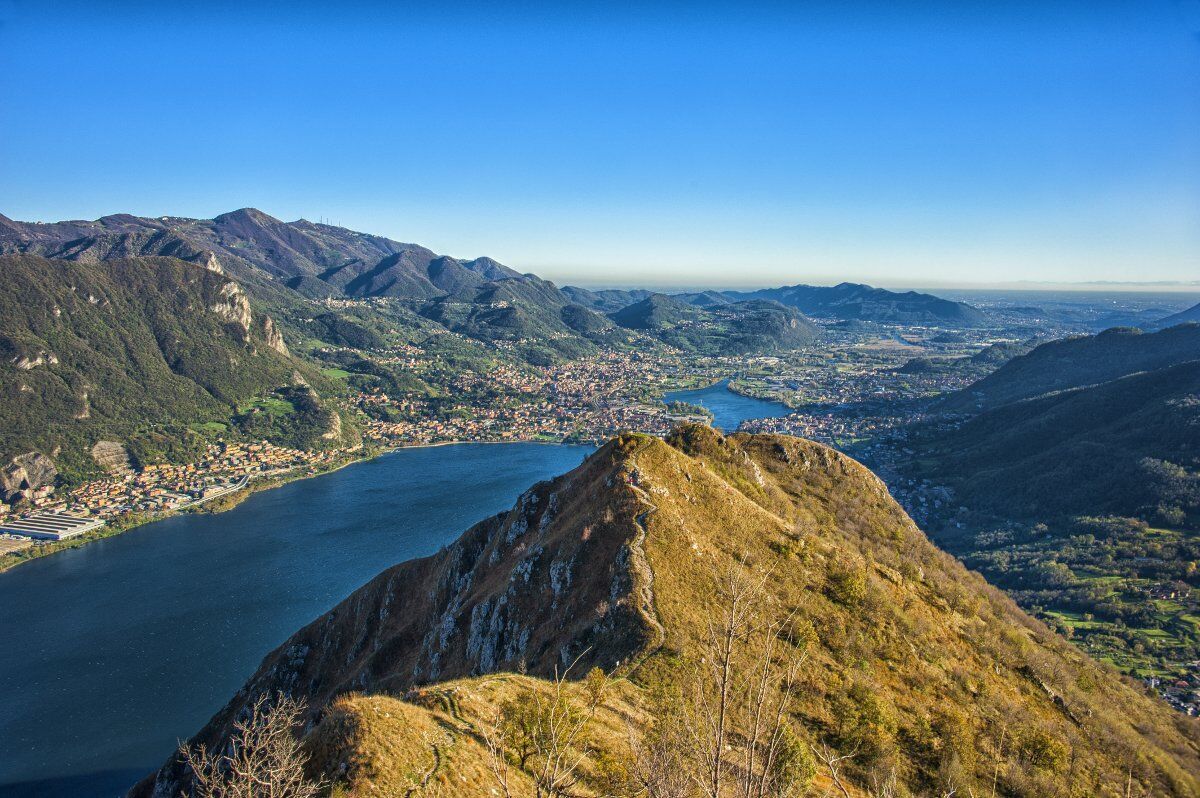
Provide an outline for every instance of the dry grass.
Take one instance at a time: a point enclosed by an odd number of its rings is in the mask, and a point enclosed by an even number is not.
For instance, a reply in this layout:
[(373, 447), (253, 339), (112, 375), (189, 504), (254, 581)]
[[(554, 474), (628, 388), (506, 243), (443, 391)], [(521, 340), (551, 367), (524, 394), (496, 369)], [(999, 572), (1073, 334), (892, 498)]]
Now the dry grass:
[[(569, 655), (586, 657), (578, 673), (596, 664), (620, 676), (592, 731), (596, 750), (585, 762), (581, 795), (601, 795), (603, 777), (627, 761), (630, 736), (645, 732), (663, 695), (690, 685), (722, 578), (735, 566), (766, 579), (765, 615), (788, 619), (789, 643), (808, 646), (805, 672), (791, 715), (805, 741), (855, 755), (844, 764), (851, 794), (895, 775), (904, 795), (993, 795), (1042, 796), (1122, 796), (1192, 796), (1200, 794), (1200, 733), (1195, 720), (1182, 717), (1090, 660), (932, 545), (864, 467), (822, 446), (780, 436), (723, 436), (692, 426), (663, 441), (633, 434), (616, 439), (571, 474), (533, 489), (514, 510), (477, 526), (440, 555), (393, 568), (270, 655), (240, 700), (265, 690), (304, 684), (318, 706), (330, 701), (308, 742), (316, 764), (346, 795), (495, 795), (483, 729), (504, 701), (549, 688), (545, 678)], [(466, 641), (484, 610), (499, 618), (487, 634), (503, 655), (487, 662)], [(469, 676), (472, 672), (513, 670), (527, 664), (530, 675)], [(819, 775), (810, 795), (824, 795), (830, 787), (827, 773)], [(237, 707), (236, 700), (207, 733), (215, 736)], [(516, 775), (515, 795), (532, 794), (525, 776)], [(644, 567), (637, 550), (644, 524)]]

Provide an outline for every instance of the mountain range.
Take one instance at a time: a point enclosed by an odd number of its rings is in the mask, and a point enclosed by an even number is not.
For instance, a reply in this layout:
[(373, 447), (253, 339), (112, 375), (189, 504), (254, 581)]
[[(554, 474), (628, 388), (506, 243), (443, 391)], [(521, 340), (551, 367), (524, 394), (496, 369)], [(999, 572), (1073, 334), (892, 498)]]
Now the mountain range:
[[(303, 220), (284, 222), (253, 208), (244, 208), (207, 220), (172, 217), (138, 217), (127, 214), (110, 215), (94, 221), (66, 221), (43, 224), (18, 222), (0, 215), (0, 253), (21, 252), (68, 260), (97, 261), (126, 256), (164, 255), (226, 269), (253, 291), (272, 293), (282, 285), (306, 297), (391, 297), (420, 300), (463, 295), (498, 281), (539, 281), (534, 275), (522, 274), (485, 256), (465, 261), (437, 254), (422, 246)], [(978, 326), (987, 324), (986, 315), (969, 305), (911, 291), (900, 293), (844, 282), (834, 287), (795, 286), (749, 292), (711, 291), (679, 295), (684, 302), (703, 308), (750, 300), (775, 301), (809, 315), (845, 320), (856, 319), (884, 322)], [(552, 286), (558, 305), (575, 304), (608, 314), (648, 298), (650, 291), (560, 289)]]
[(844, 282), (832, 287), (799, 285), (745, 292), (725, 292), (727, 296), (743, 299), (771, 300), (795, 308), (808, 315), (843, 320), (864, 320), (905, 324), (924, 324), (969, 327), (989, 326), (990, 321), (983, 312), (967, 304), (913, 291), (895, 292), (860, 284)]
[[(860, 798), (888, 783), (891, 794), (1190, 796), (1200, 791), (1200, 728), (1079, 652), (929, 542), (868, 470), (832, 449), (790, 437), (721, 434), (691, 425), (661, 439), (629, 434), (608, 443), (569, 474), (531, 487), (508, 512), (486, 519), (436, 555), (391, 567), (279, 646), (191, 743), (219, 748), (258, 698), (284, 694), (306, 701), (305, 738), (312, 773), (326, 777), (341, 794), (404, 794), (415, 782), (448, 798), (494, 794), (546, 794), (547, 722), (580, 724), (554, 755), (576, 761), (570, 795), (633, 795), (655, 774), (741, 783), (739, 774), (760, 774), (771, 783), (814, 789)], [(133, 791), (139, 796), (174, 794), (189, 774), (175, 758)], [(787, 757), (786, 772), (764, 763), (765, 750)], [(714, 771), (703, 751), (724, 751)], [(724, 721), (709, 724), (718, 705)]]

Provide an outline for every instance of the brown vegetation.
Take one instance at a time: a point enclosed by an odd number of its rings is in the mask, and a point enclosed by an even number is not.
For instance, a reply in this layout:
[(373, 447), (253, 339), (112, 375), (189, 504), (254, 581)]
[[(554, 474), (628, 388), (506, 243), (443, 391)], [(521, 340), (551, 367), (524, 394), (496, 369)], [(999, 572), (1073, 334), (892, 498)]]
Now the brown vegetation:
[[(511, 511), (481, 523), (437, 556), (392, 568), (272, 653), (243, 692), (196, 740), (218, 745), (249, 701), (285, 689), (310, 698), (316, 725), (306, 739), (313, 770), (346, 795), (646, 796), (656, 798), (803, 796), (1192, 796), (1200, 793), (1197, 726), (1089, 659), (931, 544), (865, 468), (828, 448), (784, 436), (721, 435), (704, 427), (687, 427), (663, 441), (633, 434), (616, 439), (570, 474), (533, 488)], [(170, 764), (157, 777), (167, 790), (180, 772)], [(561, 678), (572, 661), (571, 674), (594, 674), (580, 683)]]

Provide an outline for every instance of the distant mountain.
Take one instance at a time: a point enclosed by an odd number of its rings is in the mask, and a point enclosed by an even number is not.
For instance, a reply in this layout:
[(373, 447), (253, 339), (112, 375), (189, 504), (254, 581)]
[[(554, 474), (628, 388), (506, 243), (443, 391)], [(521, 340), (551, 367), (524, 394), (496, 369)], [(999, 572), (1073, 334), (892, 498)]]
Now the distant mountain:
[(213, 267), (217, 264), (236, 276), (256, 284), (268, 279), (280, 282), (305, 295), (318, 298), (331, 295), (384, 296), (425, 299), (471, 289), (491, 280), (520, 279), (522, 275), (489, 258), (462, 261), (439, 255), (421, 246), (304, 220), (285, 222), (250, 207), (205, 220), (176, 217), (143, 218), (121, 213), (92, 221), (70, 221), (45, 224), (16, 222), (0, 215), (0, 253), (26, 252), (52, 258), (93, 262), (128, 256), (166, 255)]
[(811, 317), (911, 324), (931, 324), (968, 327), (987, 326), (990, 320), (983, 312), (967, 304), (912, 291), (900, 293), (861, 284), (842, 283), (831, 287), (800, 285), (746, 292), (723, 291), (724, 296), (734, 299), (768, 299), (795, 308)]
[(1131, 328), (1114, 328), (1095, 335), (1069, 338), (1044, 343), (1026, 354), (1012, 359), (983, 379), (945, 398), (939, 405), (939, 409), (948, 412), (972, 413), (1052, 392), (1101, 383), (1141, 371), (1158, 369), (1200, 358), (1200, 325), (1186, 325), (1150, 334)]
[[(563, 724), (595, 712), (579, 744), (555, 749), (563, 758), (582, 763), (570, 795), (642, 795), (637, 775), (679, 779), (688, 790), (714, 749), (729, 759), (728, 780), (748, 771), (781, 788), (752, 794), (779, 796), (833, 788), (828, 771), (810, 752), (842, 756), (841, 794), (865, 797), (886, 773), (889, 795), (1120, 795), (1193, 796), (1200, 792), (1200, 728), (1067, 644), (926, 539), (869, 470), (828, 448), (786, 436), (728, 436), (693, 425), (662, 439), (627, 434), (607, 444), (569, 474), (531, 487), (511, 508), (472, 527), (438, 554), (391, 567), (271, 652), (246, 684), (192, 741), (219, 751), (251, 701), (281, 692), (309, 703), (306, 744), (313, 772), (330, 778), (338, 795), (405, 795), (416, 773), (428, 773), (428, 790), (446, 798), (535, 794), (545, 756), (542, 716)], [(136, 788), (134, 796), (177, 795), (187, 774), (174, 759)], [(782, 734), (788, 766), (764, 766), (762, 753)], [(717, 738), (710, 733), (713, 706), (727, 707)], [(602, 691), (592, 666), (620, 677)], [(567, 684), (557, 688), (548, 680), (574, 661)], [(496, 759), (497, 741), (511, 741), (512, 759)], [(737, 689), (722, 693), (721, 672), (729, 672)], [(804, 663), (790, 677), (786, 662)]]
[[(230, 424), (246, 401), (279, 391), (310, 394), (298, 379), (320, 386), (319, 371), (291, 354), (270, 316), (253, 312), (240, 285), (228, 276), (173, 258), (128, 258), (101, 262), (70, 262), (18, 254), (0, 257), (0, 465), (31, 450), (50, 456), (69, 477), (99, 472), (99, 465), (89, 452), (100, 440), (123, 444), (136, 457), (152, 459), (166, 449), (189, 446), (188, 425), (209, 422)], [(328, 412), (314, 407), (308, 428), (291, 430), (287, 442), (317, 445), (332, 422)]]
[(520, 343), (522, 356), (530, 362), (544, 364), (558, 358), (591, 354), (597, 344), (619, 344), (625, 342), (627, 335), (601, 314), (573, 303), (552, 283), (529, 275), (519, 280), (507, 279), (482, 283), (454, 294), (431, 299), (416, 307), (417, 312), (453, 331), (483, 341), (508, 341)]
[(1159, 330), (1182, 324), (1196, 323), (1200, 323), (1200, 303), (1185, 310), (1157, 320), (1145, 326), (1149, 329)]
[(654, 292), (644, 290), (626, 290), (612, 289), (590, 290), (572, 286), (565, 286), (560, 290), (574, 303), (604, 313), (614, 312), (647, 298)]
[(706, 317), (705, 312), (696, 308), (681, 300), (664, 294), (654, 293), (609, 315), (615, 323), (626, 328), (645, 331), (659, 331), (680, 325), (686, 322), (699, 322)]
[(775, 302), (761, 301), (732, 302), (704, 307), (689, 304), (680, 298), (659, 294), (652, 295), (609, 315), (614, 322), (623, 327), (648, 333), (681, 350), (716, 355), (762, 354), (793, 349), (813, 343), (820, 331), (797, 310)]

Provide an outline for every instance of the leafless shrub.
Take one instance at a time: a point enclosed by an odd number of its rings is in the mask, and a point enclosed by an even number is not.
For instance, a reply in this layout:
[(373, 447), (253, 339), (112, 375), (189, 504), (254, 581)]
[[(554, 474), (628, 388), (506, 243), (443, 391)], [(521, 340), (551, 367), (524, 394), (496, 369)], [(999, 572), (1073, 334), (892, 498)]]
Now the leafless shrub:
[(304, 715), (305, 707), (302, 702), (280, 694), (273, 701), (265, 694), (249, 705), (247, 716), (234, 722), (234, 731), (222, 753), (214, 753), (201, 744), (194, 747), (181, 744), (179, 752), (191, 775), (190, 798), (316, 798), (326, 786), (324, 780), (312, 780), (305, 775), (306, 756), (295, 732)]

